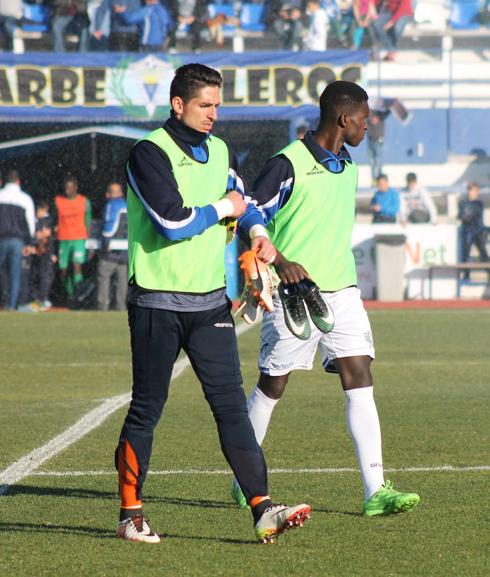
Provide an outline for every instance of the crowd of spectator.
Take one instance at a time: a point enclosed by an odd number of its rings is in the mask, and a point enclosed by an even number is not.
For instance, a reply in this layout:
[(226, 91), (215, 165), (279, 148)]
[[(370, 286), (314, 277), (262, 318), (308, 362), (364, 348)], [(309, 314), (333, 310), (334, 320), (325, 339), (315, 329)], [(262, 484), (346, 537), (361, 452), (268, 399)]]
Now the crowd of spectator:
[[(331, 46), (358, 49), (363, 45), (384, 48), (386, 59), (391, 60), (406, 24), (413, 17), (412, 0), (268, 0), (262, 2), (183, 0), (10, 0), (0, 3), (0, 49), (12, 50), (15, 30), (33, 24), (45, 25), (45, 31), (51, 32), (53, 50), (58, 53), (66, 51), (66, 39), (68, 35), (77, 37), (78, 51), (176, 51), (176, 38), (183, 35), (189, 38), (192, 51), (200, 51), (203, 42), (213, 42), (219, 47), (223, 45), (224, 31), (238, 28), (269, 33), (277, 38), (280, 47), (287, 50), (309, 50), (322, 51)], [(244, 8), (253, 21), (252, 26), (243, 26)], [(34, 12), (27, 8), (33, 6), (37, 8)], [(328, 40), (331, 35), (333, 42)]]
[[(87, 249), (87, 240), (94, 234), (90, 200), (78, 191), (78, 180), (67, 174), (63, 184), (63, 192), (56, 196), (52, 205), (44, 199), (38, 200), (35, 207), (33, 200), (21, 187), (21, 179), (17, 170), (10, 170), (7, 174), (5, 185), (0, 190), (0, 276), (2, 283), (3, 306), (5, 310), (18, 310), (24, 312), (46, 311), (52, 307), (51, 296), (54, 280), (58, 275), (59, 284), (58, 289), (62, 294), (58, 296), (58, 303), (74, 308), (86, 306), (85, 300), (92, 293), (96, 295), (96, 307), (103, 312), (110, 309), (112, 302), (114, 310), (123, 310), (126, 306), (127, 278), (127, 208), (122, 186), (119, 182), (109, 182), (106, 192), (106, 202), (96, 251)], [(96, 279), (84, 279), (85, 266), (91, 259), (96, 261)]]
[[(0, 174), (0, 305), (6, 310), (29, 312), (49, 310), (52, 306), (51, 295), (56, 292), (56, 303), (73, 308), (96, 308), (101, 311), (125, 309), (127, 289), (127, 206), (122, 185), (115, 181), (109, 182), (106, 189), (103, 215), (99, 222), (93, 221), (90, 200), (78, 191), (78, 180), (69, 174), (65, 177), (61, 191), (52, 202), (40, 198), (35, 205), (32, 198), (22, 190), (21, 178), (17, 170), (9, 170), (4, 183)], [(411, 172), (406, 175), (406, 186), (400, 190), (392, 187), (386, 174), (379, 174), (376, 180), (376, 188), (370, 204), (373, 223), (437, 224), (438, 216), (436, 207), (427, 189), (419, 184), (416, 173)], [(478, 250), (480, 262), (488, 262), (487, 240), (490, 228), (484, 224), (484, 205), (480, 197), (480, 185), (471, 181), (460, 199), (458, 217), (460, 224), (460, 262), (469, 262), (472, 246)]]

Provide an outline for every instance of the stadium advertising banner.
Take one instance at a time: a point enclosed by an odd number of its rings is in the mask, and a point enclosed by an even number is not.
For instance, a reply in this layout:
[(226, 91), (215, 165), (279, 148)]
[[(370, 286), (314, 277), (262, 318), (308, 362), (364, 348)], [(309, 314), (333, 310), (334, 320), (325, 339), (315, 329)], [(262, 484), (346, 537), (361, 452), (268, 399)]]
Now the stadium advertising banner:
[[(353, 232), (352, 245), (355, 258), (358, 278), (358, 284), (364, 299), (374, 299), (375, 289), (377, 284), (375, 235), (402, 234), (406, 236), (406, 242), (404, 248), (404, 273), (406, 298), (411, 299), (429, 298), (428, 267), (432, 265), (441, 265), (457, 263), (457, 244), (458, 226), (454, 224), (421, 224), (404, 226), (397, 224), (356, 224)], [(456, 278), (453, 273), (447, 273), (442, 276), (435, 276), (433, 280), (432, 293), (434, 299), (454, 299), (456, 294)]]
[(267, 52), (258, 54), (252, 52), (240, 54), (214, 53), (196, 56), (191, 54), (184, 55), (111, 53), (72, 53), (66, 54), (34, 53), (18, 55), (0, 52), (0, 116), (3, 120), (18, 121), (44, 121), (55, 120), (78, 121), (150, 121), (165, 118), (169, 111), (169, 89), (174, 70), (182, 64), (198, 61), (219, 70), (223, 76), (221, 118), (283, 118), (310, 113), (316, 109), (319, 96), (327, 83), (337, 79), (349, 80), (364, 84), (363, 72), (368, 58), (367, 51), (328, 51), (324, 52)]

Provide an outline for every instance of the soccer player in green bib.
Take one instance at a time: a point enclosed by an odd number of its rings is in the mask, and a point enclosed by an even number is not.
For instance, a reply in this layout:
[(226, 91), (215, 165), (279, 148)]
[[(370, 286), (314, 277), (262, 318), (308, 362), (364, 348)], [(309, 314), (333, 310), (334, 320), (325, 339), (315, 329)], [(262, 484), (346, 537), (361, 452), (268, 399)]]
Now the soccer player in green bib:
[[(286, 529), (303, 525), (311, 509), (305, 504), (290, 506), (274, 504), (268, 494), (266, 463), (249, 419), (242, 382), (234, 324), (225, 290), (225, 250), (227, 235), (226, 218), (240, 216), (246, 208), (242, 181), (237, 172), (236, 161), (225, 142), (211, 134), (220, 102), (221, 74), (203, 64), (187, 64), (177, 69), (170, 88), (171, 116), (163, 126), (150, 133), (132, 148), (127, 166), (128, 190), (127, 202), (129, 274), (128, 311), (131, 340), (133, 375), (132, 399), (120, 434), (116, 455), (121, 505), (117, 534), (121, 539), (155, 544), (160, 541), (159, 535), (150, 529), (143, 512), (142, 489), (149, 467), (154, 431), (166, 402), (174, 363), (183, 349), (186, 353), (199, 380), (216, 422), (222, 451), (240, 484), (251, 509), (256, 536), (261, 541), (270, 541)], [(200, 423), (196, 423), (195, 442), (199, 442)]]
[[(355, 197), (359, 170), (344, 145), (357, 147), (364, 137), (369, 110), (367, 93), (354, 82), (336, 81), (327, 86), (320, 97), (320, 118), (317, 130), (290, 144), (269, 160), (256, 181), (246, 213), (239, 220), (240, 235), (250, 238), (252, 246), (265, 251), (268, 237), (278, 251), (273, 265), (281, 280), (275, 299), (275, 311), (264, 314), (259, 359), (259, 379), (248, 400), (249, 415), (259, 444), (263, 442), (273, 410), (283, 393), (291, 372), (295, 370), (311, 370), (317, 349), (325, 371), (338, 373), (345, 394), (347, 426), (354, 444), (364, 488), (362, 511), (365, 516), (387, 515), (411, 510), (420, 500), (417, 494), (394, 491), (392, 482), (384, 480), (380, 426), (373, 394), (373, 382), (370, 366), (375, 355), (370, 324), (357, 287), (355, 262), (351, 247), (351, 239), (355, 218)], [(231, 492), (236, 502), (244, 507), (239, 484), (234, 479)]]

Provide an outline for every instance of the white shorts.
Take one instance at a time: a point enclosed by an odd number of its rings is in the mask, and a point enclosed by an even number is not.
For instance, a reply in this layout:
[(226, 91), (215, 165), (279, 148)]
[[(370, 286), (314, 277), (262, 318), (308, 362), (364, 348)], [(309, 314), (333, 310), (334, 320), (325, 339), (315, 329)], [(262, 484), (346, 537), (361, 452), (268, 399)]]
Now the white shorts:
[(290, 332), (285, 323), (282, 304), (276, 291), (274, 295), (274, 311), (264, 314), (261, 332), (261, 343), (258, 363), (261, 373), (273, 376), (284, 375), (294, 370), (311, 370), (317, 348), (325, 371), (330, 369), (329, 364), (336, 358), (367, 355), (374, 359), (375, 355), (371, 327), (357, 287), (350, 287), (330, 293), (322, 293), (323, 298), (333, 308), (335, 323), (333, 330), (326, 334), (319, 331), (311, 321), (311, 337), (305, 341), (298, 339)]

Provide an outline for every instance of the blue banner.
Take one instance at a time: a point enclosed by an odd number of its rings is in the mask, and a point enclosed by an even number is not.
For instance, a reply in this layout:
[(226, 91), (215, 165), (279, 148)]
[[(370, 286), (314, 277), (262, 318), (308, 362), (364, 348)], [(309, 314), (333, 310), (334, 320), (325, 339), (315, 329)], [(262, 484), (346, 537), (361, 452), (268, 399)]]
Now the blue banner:
[(221, 118), (259, 119), (271, 117), (277, 119), (310, 114), (317, 106), (319, 96), (326, 84), (334, 80), (344, 79), (364, 84), (363, 72), (368, 59), (368, 52), (342, 50), (322, 52), (268, 52), (188, 54), (183, 55), (123, 53), (75, 53), (63, 54), (41, 53), (18, 54), (0, 53), (0, 119), (4, 121), (50, 121), (54, 120), (99, 122), (104, 121), (152, 121), (167, 118), (169, 110), (169, 88), (175, 69), (181, 65), (197, 61), (219, 70), (223, 77)]

